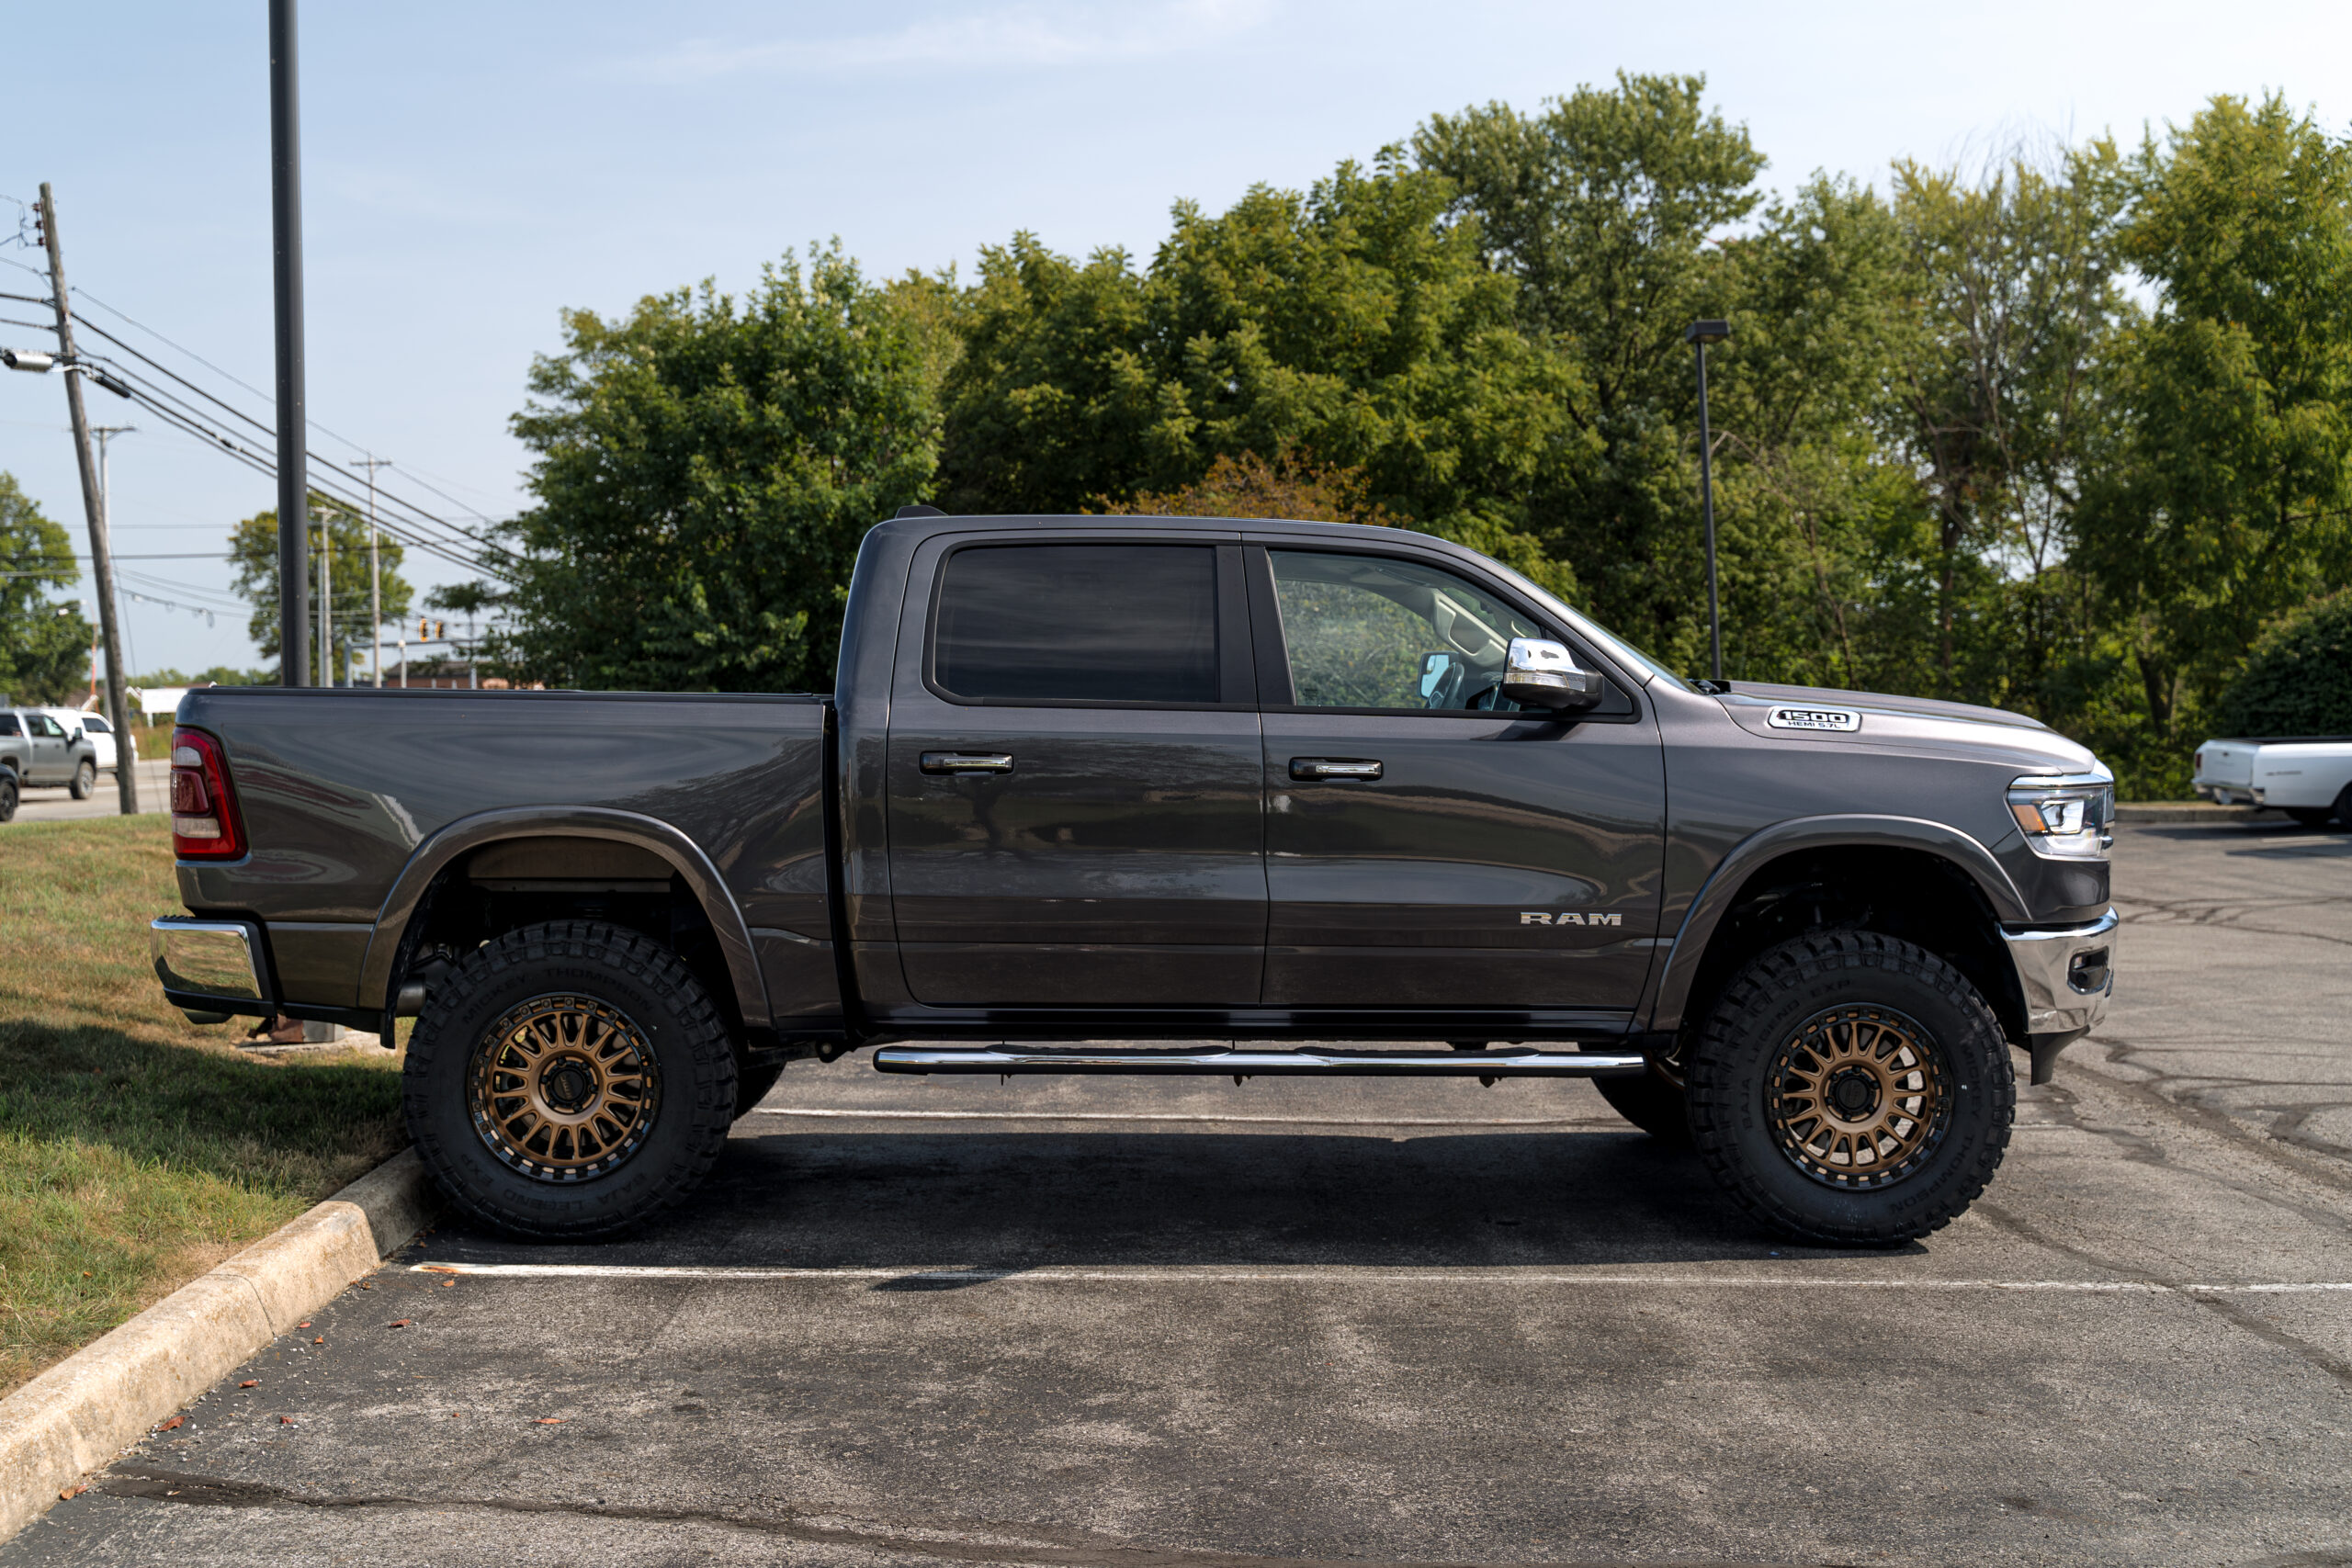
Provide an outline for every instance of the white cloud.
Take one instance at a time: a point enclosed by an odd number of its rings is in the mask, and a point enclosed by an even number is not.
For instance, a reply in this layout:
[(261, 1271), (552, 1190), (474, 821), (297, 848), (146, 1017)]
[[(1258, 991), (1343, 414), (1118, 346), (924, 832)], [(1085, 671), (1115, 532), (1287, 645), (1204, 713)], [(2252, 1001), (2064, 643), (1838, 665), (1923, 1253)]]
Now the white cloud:
[(892, 30), (830, 37), (807, 37), (741, 42), (694, 39), (659, 56), (615, 65), (614, 73), (672, 82), (690, 82), (733, 74), (847, 73), (893, 68), (942, 69), (1051, 67), (1148, 59), (1218, 44), (1257, 27), (1272, 10), (1271, 0), (1163, 0), (1148, 5), (1026, 4), (916, 22)]

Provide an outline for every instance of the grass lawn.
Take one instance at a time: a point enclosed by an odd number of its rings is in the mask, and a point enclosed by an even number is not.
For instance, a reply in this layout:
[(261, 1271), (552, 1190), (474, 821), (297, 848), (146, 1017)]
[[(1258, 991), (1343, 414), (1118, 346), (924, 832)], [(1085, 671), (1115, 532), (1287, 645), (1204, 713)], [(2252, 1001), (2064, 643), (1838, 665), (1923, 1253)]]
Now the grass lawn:
[(236, 1050), (244, 1024), (197, 1028), (164, 1003), (150, 964), (146, 924), (154, 915), (179, 911), (166, 817), (12, 824), (0, 829), (0, 1393), (9, 1390), (388, 1157), (401, 1146), (398, 1055), (378, 1049), (282, 1059), (257, 1058)]

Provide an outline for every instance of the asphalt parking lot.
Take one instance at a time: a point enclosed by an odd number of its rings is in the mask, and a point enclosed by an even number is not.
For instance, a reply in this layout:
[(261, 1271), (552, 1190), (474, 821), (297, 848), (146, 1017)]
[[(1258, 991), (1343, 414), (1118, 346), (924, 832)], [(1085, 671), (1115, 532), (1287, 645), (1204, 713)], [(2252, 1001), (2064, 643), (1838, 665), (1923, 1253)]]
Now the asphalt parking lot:
[(2352, 1563), (2352, 835), (2230, 826), (2125, 829), (2117, 864), (2127, 924), (2115, 1010), (2047, 1088), (2025, 1091), (2008, 1161), (1986, 1198), (1951, 1229), (1894, 1255), (1797, 1250), (1756, 1235), (1718, 1201), (1696, 1162), (1633, 1133), (1585, 1085), (881, 1078), (855, 1061), (796, 1067), (738, 1135), (695, 1211), (656, 1233), (602, 1247), (528, 1248), (443, 1230), (270, 1349), (0, 1552), (0, 1563), (1097, 1563), (1216, 1568), (1269, 1562)]

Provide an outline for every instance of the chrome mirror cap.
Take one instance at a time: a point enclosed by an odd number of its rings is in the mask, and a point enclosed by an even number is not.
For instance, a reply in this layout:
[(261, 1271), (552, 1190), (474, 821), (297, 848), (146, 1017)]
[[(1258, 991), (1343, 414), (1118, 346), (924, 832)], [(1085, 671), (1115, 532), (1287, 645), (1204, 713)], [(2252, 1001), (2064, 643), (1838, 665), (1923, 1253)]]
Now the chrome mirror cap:
[(1601, 675), (1578, 668), (1566, 646), (1554, 640), (1522, 637), (1511, 639), (1507, 653), (1500, 694), (1514, 703), (1561, 711), (1578, 711), (1599, 704), (1606, 688)]

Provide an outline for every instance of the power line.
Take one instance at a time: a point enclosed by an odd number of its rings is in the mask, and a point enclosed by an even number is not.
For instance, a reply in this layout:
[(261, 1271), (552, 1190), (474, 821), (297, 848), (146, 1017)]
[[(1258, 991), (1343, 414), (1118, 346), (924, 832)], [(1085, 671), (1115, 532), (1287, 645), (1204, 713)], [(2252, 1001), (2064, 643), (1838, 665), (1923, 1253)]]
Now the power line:
[[(265, 434), (272, 434), (273, 427), (229, 403), (126, 344), (103, 329), (84, 321), (92, 332), (122, 348), (126, 352), (221, 410)], [(401, 507), (423, 521), (465, 540), (469, 545), (507, 555), (512, 555), (462, 525), (451, 522), (434, 513), (401, 496), (395, 491), (386, 487), (379, 492), (386, 502)], [(111, 367), (121, 378), (143, 379), (138, 373), (121, 366), (108, 356), (90, 355)], [(308, 456), (324, 464), (326, 460), (322, 455), (309, 451)], [(314, 483), (313, 488), (331, 489), (326, 486)]]
[[(498, 576), (504, 576), (481, 558), (488, 553), (513, 558), (508, 551), (387, 490), (379, 492), (381, 500), (414, 515), (402, 519), (401, 526), (384, 519), (383, 525), (394, 536), (447, 556), (453, 550), (465, 553), (459, 563)], [(232, 438), (202, 423), (204, 416), (180, 398), (154, 385), (138, 373), (106, 358), (119, 377), (131, 386), (142, 405), (166, 413), (162, 402), (169, 402), (184, 430), (208, 437), (223, 448), (244, 456), (264, 471), (275, 475), (275, 460), (254, 447), (239, 447)], [(359, 493), (329, 465), (323, 470), (334, 477), (312, 476), (310, 488), (356, 509), (362, 504)], [(442, 530), (438, 536), (424, 532), (428, 527)], [(316, 453), (308, 454), (322, 464), (326, 461)], [(241, 414), (260, 429), (268, 428)]]
[[(387, 486), (379, 490), (379, 501), (406, 513), (405, 529), (381, 519), (382, 528), (395, 539), (470, 570), (503, 579), (506, 575), (484, 558), (494, 555), (513, 562), (514, 554), (461, 524), (436, 514)], [(147, 394), (135, 400), (184, 431), (235, 456), (260, 472), (275, 477), (275, 460), (251, 448), (241, 449), (226, 435), (203, 424), (198, 410), (108, 355), (85, 355)], [(72, 318), (91, 332), (233, 418), (268, 435), (274, 427), (176, 372), (75, 310)], [(94, 303), (273, 406), (267, 394), (96, 296), (81, 291), (77, 297)], [(310, 487), (350, 506), (359, 503), (356, 492), (313, 477)], [(421, 478), (418, 484), (488, 524), (490, 518)], [(358, 446), (313, 420), (308, 425), (358, 451)], [(30, 297), (8, 295), (28, 302), (47, 303)], [(28, 321), (17, 324), (53, 331)], [(306, 453), (325, 466), (322, 455)], [(438, 539), (427, 534), (426, 529), (439, 530)]]
[[(203, 439), (258, 472), (274, 477), (277, 469), (273, 460), (209, 426), (180, 400), (153, 387), (132, 371), (120, 372), (130, 382), (135, 401), (184, 432)], [(507, 575), (457, 541), (424, 535), (413, 525), (398, 525), (387, 519), (379, 521), (383, 530), (403, 544), (420, 549), (470, 570), (503, 579)], [(338, 474), (333, 481), (314, 473), (309, 488), (356, 511), (362, 504), (359, 497), (344, 486)]]

